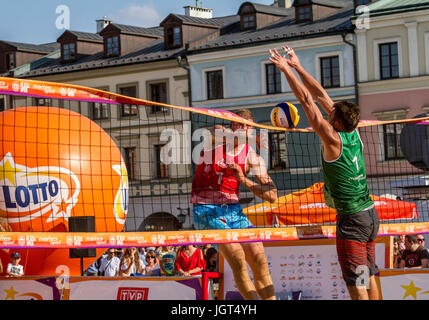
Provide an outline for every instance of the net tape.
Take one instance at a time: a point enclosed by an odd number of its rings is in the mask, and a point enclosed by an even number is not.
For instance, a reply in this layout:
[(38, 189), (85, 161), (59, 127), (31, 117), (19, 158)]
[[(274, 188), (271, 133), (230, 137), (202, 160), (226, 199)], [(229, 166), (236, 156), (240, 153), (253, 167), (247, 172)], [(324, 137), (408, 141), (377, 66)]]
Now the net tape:
[[(46, 232), (49, 228), (40, 232), (26, 232), (29, 230), (11, 230), (3, 218), (0, 236), (0, 247), (75, 248), (109, 246), (147, 246), (259, 241), (295, 240), (306, 238), (335, 237), (335, 214), (321, 202), (313, 201), (320, 190), (319, 158), (320, 142), (310, 128), (287, 129), (250, 121), (238, 116), (230, 111), (178, 106), (135, 98), (100, 90), (67, 84), (8, 78), (0, 78), (0, 94), (48, 99), (44, 101), (52, 105), (52, 101), (67, 100), (70, 111), (75, 108), (72, 101), (111, 105), (109, 113), (120, 112), (122, 107), (145, 106), (147, 110), (154, 108), (158, 111), (164, 108), (177, 110), (170, 113), (162, 112), (153, 117), (134, 119), (115, 127), (112, 120), (106, 125), (101, 121), (96, 121), (113, 137), (117, 132), (132, 139), (136, 127), (145, 127), (138, 129), (138, 135), (159, 135), (162, 128), (184, 129), (183, 123), (190, 122), (193, 130), (236, 122), (269, 131), (270, 154), (267, 160), (270, 174), (274, 175), (280, 199), (274, 204), (263, 202), (242, 188), (242, 199), (251, 199), (243, 205), (245, 212), (256, 228), (227, 230), (178, 230), (178, 224), (169, 227), (174, 230), (152, 232), (154, 224), (157, 228), (168, 220), (165, 215), (154, 216), (152, 211), (174, 211), (187, 212), (188, 225), (192, 219), (190, 211), (192, 206), (189, 202), (190, 184), (193, 177), (191, 164), (179, 164), (171, 171), (171, 165), (163, 168), (168, 172), (164, 181), (166, 195), (154, 191), (157, 187), (151, 186), (146, 194), (142, 183), (130, 184), (130, 198), (129, 209), (134, 212), (128, 215), (124, 230), (108, 232), (102, 228), (94, 233)], [(407, 199), (406, 189), (394, 187), (399, 177), (409, 179), (421, 176), (423, 171), (415, 168), (406, 161), (380, 161), (380, 148), (384, 149), (384, 157), (392, 151), (384, 148), (387, 139), (398, 139), (403, 125), (407, 123), (425, 123), (429, 118), (388, 121), (360, 121), (360, 133), (366, 149), (365, 154), (370, 192), (375, 196), (374, 201), (380, 205), (386, 203), (392, 207), (392, 215), (385, 214), (379, 235), (390, 235), (408, 233), (429, 233), (429, 216), (426, 201), (417, 198)], [(137, 163), (138, 168), (153, 166), (154, 158)], [(171, 192), (171, 183), (188, 186), (181, 191)], [(116, 142), (121, 149), (128, 145), (125, 138)], [(140, 147), (139, 152), (151, 153), (148, 147)], [(157, 166), (158, 174), (162, 173), (163, 167)], [(396, 141), (388, 146), (398, 147)], [(185, 169), (186, 175), (177, 174)], [(184, 151), (181, 145), (179, 154)]]

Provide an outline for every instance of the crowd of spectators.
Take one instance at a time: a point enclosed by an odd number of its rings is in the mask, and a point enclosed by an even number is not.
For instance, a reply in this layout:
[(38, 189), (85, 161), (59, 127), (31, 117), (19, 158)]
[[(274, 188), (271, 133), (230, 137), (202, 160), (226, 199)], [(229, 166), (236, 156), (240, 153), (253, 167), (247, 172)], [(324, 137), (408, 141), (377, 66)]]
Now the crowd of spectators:
[(194, 276), (201, 275), (203, 271), (218, 272), (217, 264), (218, 252), (214, 246), (208, 245), (195, 246), (191, 245), (185, 246), (167, 246), (138, 248), (134, 247), (121, 249), (119, 248), (110, 248), (101, 256), (96, 259), (85, 271), (84, 276), (104, 276), (108, 277), (137, 276)]

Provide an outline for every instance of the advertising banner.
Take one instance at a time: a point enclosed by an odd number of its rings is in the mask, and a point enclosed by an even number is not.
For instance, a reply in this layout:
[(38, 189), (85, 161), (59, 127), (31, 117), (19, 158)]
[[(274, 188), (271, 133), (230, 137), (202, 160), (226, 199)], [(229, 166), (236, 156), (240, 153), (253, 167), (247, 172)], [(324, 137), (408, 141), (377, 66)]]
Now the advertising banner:
[(429, 270), (425, 269), (419, 270), (406, 269), (404, 270), (384, 270), (380, 271), (380, 283), (383, 300), (429, 300)]
[(26, 277), (24, 278), (0, 277), (0, 300), (60, 300), (60, 293), (57, 286), (55, 277), (31, 278)]
[[(57, 232), (53, 233), (41, 232), (0, 232), (0, 248), (12, 249), (35, 248), (55, 248), (59, 249), (82, 248), (137, 247), (194, 245), (238, 242), (271, 241), (280, 241), (306, 239), (335, 238), (336, 226), (310, 226), (305, 227), (260, 228), (221, 230), (203, 230), (199, 231), (191, 230), (168, 231), (158, 232), (85, 233), (73, 232)], [(429, 233), (429, 222), (415, 223), (380, 224), (378, 236), (386, 236), (406, 234)]]
[[(301, 242), (299, 246), (297, 242), (279, 246), (273, 243), (265, 246), (265, 252), (276, 293), (277, 299), (284, 300), (290, 299), (299, 292), (301, 300), (349, 300), (350, 298), (344, 281), (342, 275), (338, 259), (335, 242), (328, 240), (307, 240)], [(228, 263), (224, 263), (224, 299), (226, 300), (239, 298), (232, 272)], [(376, 243), (376, 262), (380, 269), (385, 267), (385, 259), (386, 243)], [(249, 267), (249, 273), (253, 279), (252, 273)]]
[[(202, 296), (202, 291), (200, 281), (200, 277), (160, 277), (156, 278), (152, 277), (110, 278), (98, 277), (95, 278), (85, 277), (77, 277), (75, 278), (70, 278), (69, 285), (69, 293), (68, 300), (201, 300)], [(64, 301), (68, 297), (63, 297)]]

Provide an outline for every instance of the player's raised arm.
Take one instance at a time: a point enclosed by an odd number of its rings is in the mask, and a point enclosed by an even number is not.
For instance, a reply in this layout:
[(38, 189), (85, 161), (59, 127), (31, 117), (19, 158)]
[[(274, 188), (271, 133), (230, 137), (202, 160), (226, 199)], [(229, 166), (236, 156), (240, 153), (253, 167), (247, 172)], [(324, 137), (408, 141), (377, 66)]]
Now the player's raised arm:
[(324, 118), (321, 112), (315, 103), (308, 89), (301, 83), (292, 70), (286, 57), (280, 55), (276, 49), (272, 50), (268, 50), (271, 56), (269, 60), (275, 64), (285, 75), (288, 82), (293, 92), (303, 107), (309, 122), (314, 131), (317, 133), (324, 143), (324, 145), (328, 145), (332, 141), (336, 140), (335, 130)]
[(285, 53), (289, 55), (288, 63), (292, 68), (296, 70), (306, 88), (310, 91), (310, 93), (315, 101), (319, 103), (320, 105), (328, 115), (335, 109), (333, 107), (334, 103), (332, 99), (331, 99), (326, 91), (318, 81), (309, 73), (303, 68), (298, 57), (292, 48), (288, 46), (283, 47)]

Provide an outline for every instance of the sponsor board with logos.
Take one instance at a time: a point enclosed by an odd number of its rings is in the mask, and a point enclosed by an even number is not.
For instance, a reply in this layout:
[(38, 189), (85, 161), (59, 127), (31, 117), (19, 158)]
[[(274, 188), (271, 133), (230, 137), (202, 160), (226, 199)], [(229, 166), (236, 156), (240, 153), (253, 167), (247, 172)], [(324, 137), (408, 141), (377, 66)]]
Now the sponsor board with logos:
[[(301, 299), (306, 300), (350, 300), (346, 285), (343, 279), (339, 263), (334, 240), (306, 240), (304, 241), (297, 241), (273, 243), (265, 243), (265, 252), (276, 293), (277, 299), (286, 299), (292, 296), (292, 292), (301, 292)], [(223, 296), (228, 296), (233, 292), (237, 292), (237, 288), (229, 265), (223, 261), (219, 264), (223, 268), (224, 278)], [(380, 269), (386, 267), (386, 257), (387, 239), (378, 239), (376, 246), (376, 262)], [(249, 267), (249, 271), (253, 281), (253, 277)]]

